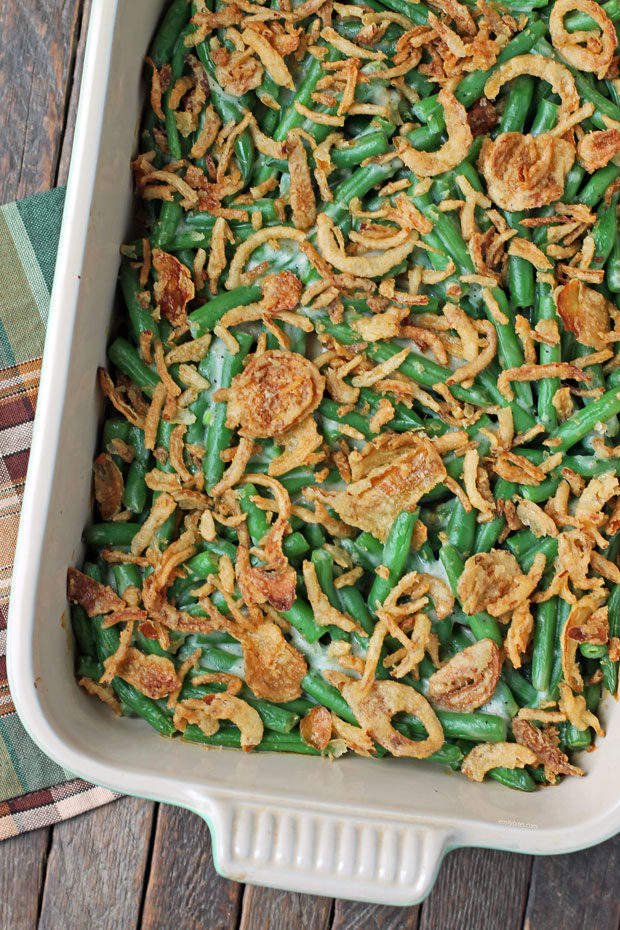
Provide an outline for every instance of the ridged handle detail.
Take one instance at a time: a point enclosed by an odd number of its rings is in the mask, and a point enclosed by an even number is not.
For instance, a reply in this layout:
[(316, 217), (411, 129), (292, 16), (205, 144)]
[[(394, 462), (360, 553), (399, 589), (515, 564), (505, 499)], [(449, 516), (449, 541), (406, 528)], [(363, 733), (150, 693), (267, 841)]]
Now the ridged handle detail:
[(392, 820), (356, 819), (352, 816), (275, 807), (249, 801), (219, 801), (209, 817), (214, 834), (214, 852), (218, 869), (225, 876), (240, 881), (323, 895), (380, 903), (409, 905), (421, 901), (430, 890), (449, 840), (448, 831), (431, 825)]

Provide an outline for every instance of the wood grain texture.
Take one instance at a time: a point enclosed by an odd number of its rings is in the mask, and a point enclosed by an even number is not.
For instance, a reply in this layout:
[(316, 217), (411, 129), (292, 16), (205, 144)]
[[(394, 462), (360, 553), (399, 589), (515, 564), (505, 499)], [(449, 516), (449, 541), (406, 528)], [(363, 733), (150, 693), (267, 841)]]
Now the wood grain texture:
[(2, 106), (0, 112), (0, 202), (23, 197), (47, 189), (55, 183), (76, 40), (76, 30), (83, 0), (6, 0), (0, 4), (0, 86), (2, 90)]
[(148, 877), (140, 930), (187, 930), (196, 926), (210, 930), (231, 930), (236, 926), (241, 902), (243, 886), (220, 877), (214, 869), (210, 833), (205, 821), (197, 815), (189, 811), (161, 804), (158, 811), (150, 873)]
[(261, 887), (245, 886), (239, 930), (329, 930), (333, 899), (286, 892)]
[(69, 99), (66, 111), (66, 118), (61, 137), (62, 141), (60, 155), (56, 177), (56, 185), (63, 185), (67, 182), (71, 157), (82, 77), (85, 50), (92, 5), (92, 0), (82, 0), (82, 7), (76, 33), (77, 49), (69, 84)]
[(585, 930), (590, 927), (599, 930), (617, 930), (620, 924), (620, 835), (605, 843), (590, 849), (564, 856), (538, 857), (534, 860), (531, 885), (525, 918), (525, 930)]
[(445, 859), (435, 886), (429, 897), (422, 905), (419, 926), (419, 930), (508, 930), (521, 930), (528, 892), (528, 888), (532, 864), (532, 857), (505, 852), (479, 849), (464, 849), (452, 852)]
[(43, 828), (0, 843), (0, 927), (15, 930), (36, 930), (38, 917), (39, 895), (45, 871), (51, 828)]
[(116, 802), (55, 826), (49, 858), (38, 930), (127, 930), (137, 927), (141, 904), (144, 876), (149, 848), (154, 811), (154, 803), (125, 797)]
[(331, 930), (417, 930), (420, 907), (401, 908), (348, 901), (336, 900), (334, 908), (334, 914)]

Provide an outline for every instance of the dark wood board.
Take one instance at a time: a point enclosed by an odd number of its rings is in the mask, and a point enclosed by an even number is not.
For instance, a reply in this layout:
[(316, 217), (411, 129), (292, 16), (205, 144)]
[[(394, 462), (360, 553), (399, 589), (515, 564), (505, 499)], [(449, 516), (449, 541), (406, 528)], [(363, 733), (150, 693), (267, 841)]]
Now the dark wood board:
[(526, 905), (532, 861), (531, 857), (505, 852), (476, 849), (462, 849), (450, 853), (445, 859), (435, 886), (429, 897), (422, 905), (418, 930), (520, 930)]
[(420, 907), (401, 908), (339, 900), (335, 902), (333, 921), (331, 930), (417, 930)]
[(38, 930), (117, 930), (130, 930), (138, 925), (155, 807), (152, 802), (125, 797), (115, 803), (101, 807), (91, 813), (54, 826)]
[(43, 886), (49, 845), (52, 833), (51, 828), (42, 828), (0, 843), (0, 927), (15, 930), (36, 930), (39, 913), (40, 894)]
[(329, 930), (333, 901), (328, 898), (286, 892), (260, 887), (246, 886), (244, 892), (239, 930), (294, 930)]
[(0, 109), (0, 202), (21, 198), (53, 186), (55, 182), (69, 101), (82, 5), (82, 0), (4, 0), (0, 4), (0, 87), (2, 91), (2, 105)]
[(569, 855), (536, 858), (533, 863), (531, 887), (525, 917), (524, 930), (587, 930), (616, 930), (620, 924), (620, 834), (604, 844)]
[(209, 830), (204, 820), (192, 812), (162, 804), (158, 809), (150, 872), (147, 883), (140, 930), (166, 930), (194, 926), (212, 930), (228, 930), (237, 926), (243, 887), (239, 884), (222, 879), (214, 869)]

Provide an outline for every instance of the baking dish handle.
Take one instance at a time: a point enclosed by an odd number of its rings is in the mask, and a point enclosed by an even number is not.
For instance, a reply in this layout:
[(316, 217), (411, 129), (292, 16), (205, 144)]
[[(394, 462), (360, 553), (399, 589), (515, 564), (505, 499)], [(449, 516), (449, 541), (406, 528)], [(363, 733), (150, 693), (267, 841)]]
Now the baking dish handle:
[(244, 882), (333, 897), (396, 905), (409, 905), (419, 903), (431, 890), (443, 856), (450, 846), (451, 835), (443, 826), (397, 819), (359, 819), (352, 815), (293, 809), (284, 805), (270, 806), (258, 802), (218, 800), (205, 816), (211, 829), (216, 867), (223, 876)]

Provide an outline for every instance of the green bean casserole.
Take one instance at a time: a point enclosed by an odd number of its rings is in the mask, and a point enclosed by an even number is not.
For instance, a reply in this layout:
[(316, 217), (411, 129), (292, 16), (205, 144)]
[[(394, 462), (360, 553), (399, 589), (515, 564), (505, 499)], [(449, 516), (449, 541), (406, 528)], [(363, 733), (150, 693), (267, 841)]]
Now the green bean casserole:
[(573, 755), (604, 735), (598, 714), (603, 691), (617, 693), (620, 652), (620, 241), (620, 74), (618, 63), (619, 0), (359, 0), (172, 0), (145, 59), (149, 102), (133, 167), (140, 238), (123, 246), (120, 284), (125, 306), (109, 349), (110, 370), (97, 373), (107, 408), (94, 472), (97, 521), (85, 529), (86, 563), (67, 573), (80, 684), (119, 715), (139, 715), (164, 735), (214, 748), (423, 759), (525, 791), (584, 774)]

